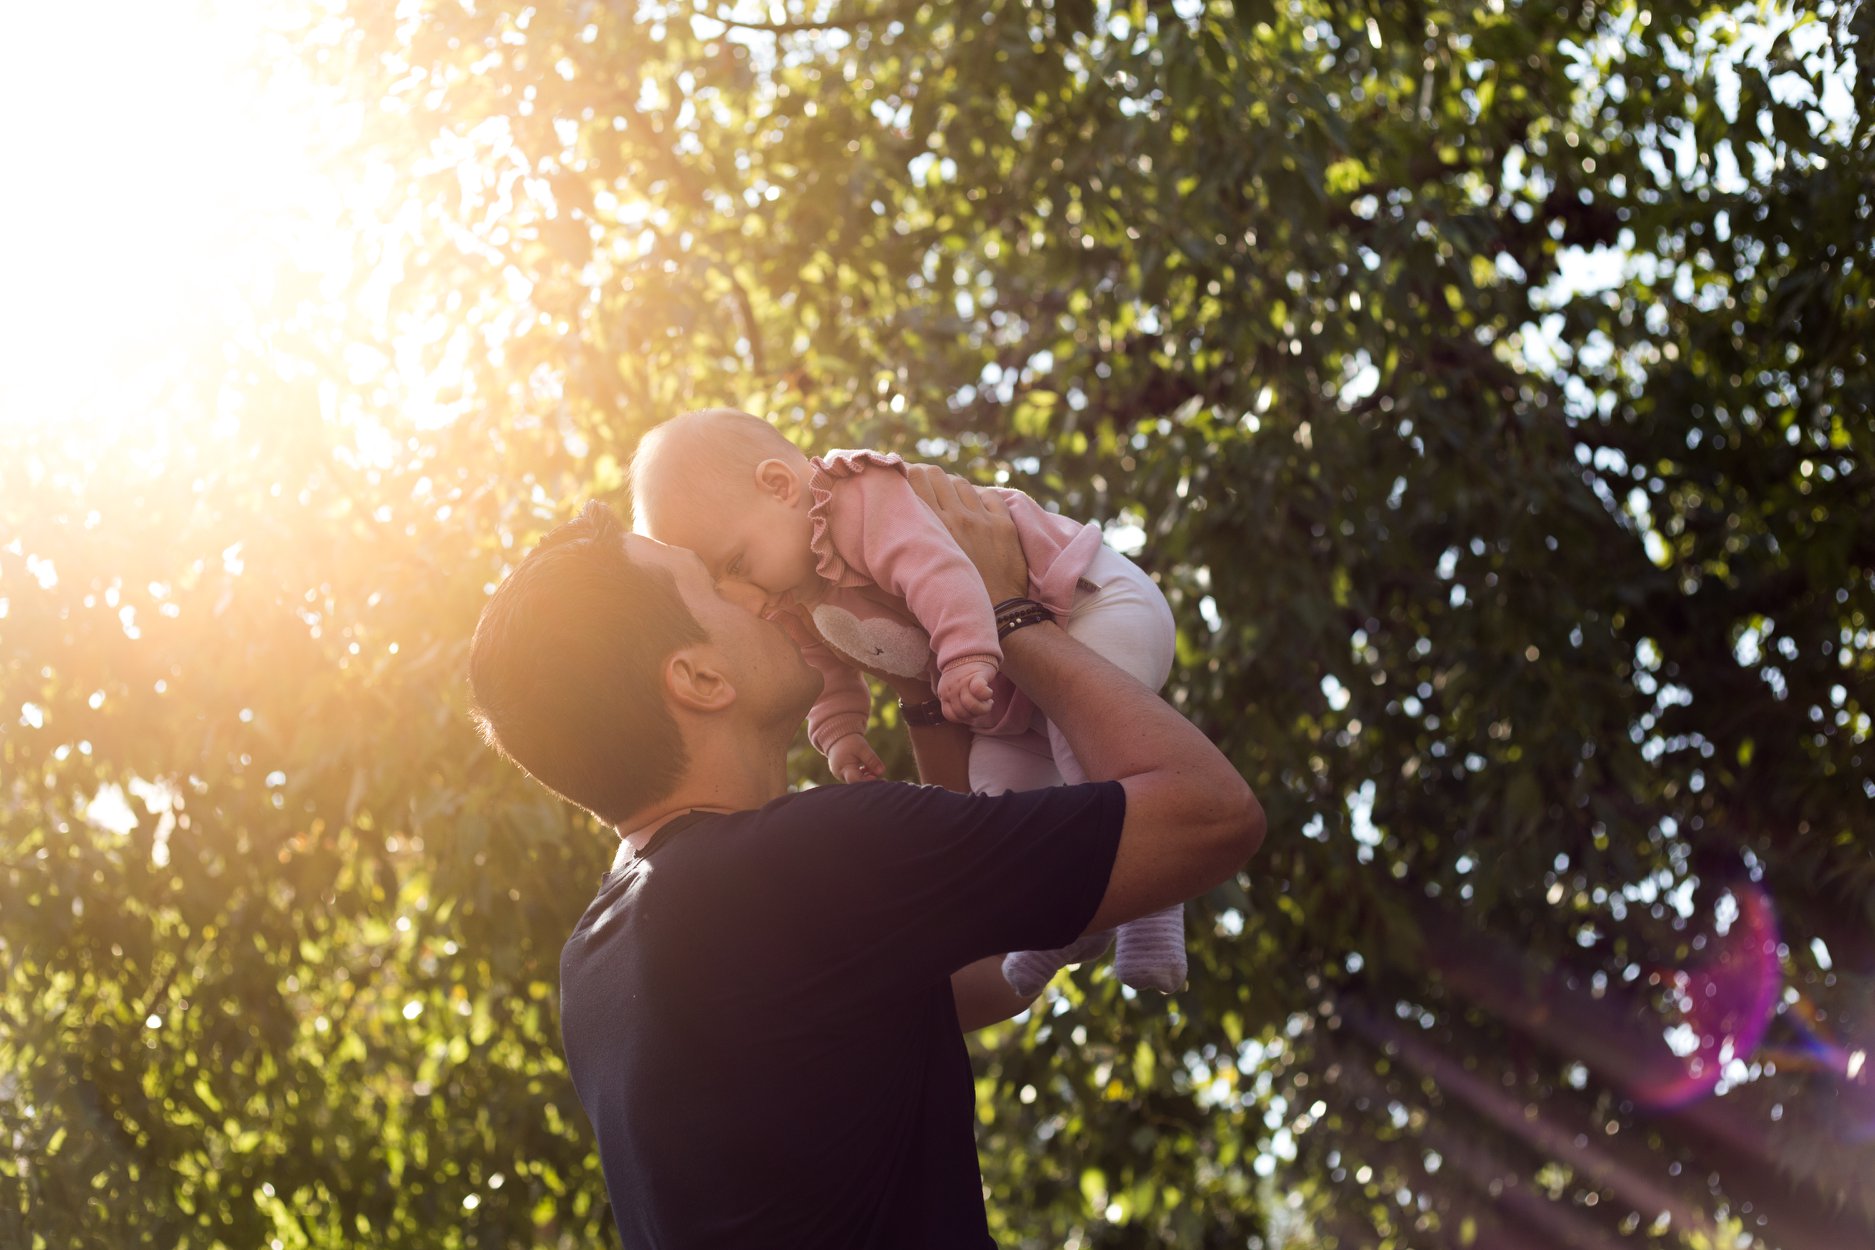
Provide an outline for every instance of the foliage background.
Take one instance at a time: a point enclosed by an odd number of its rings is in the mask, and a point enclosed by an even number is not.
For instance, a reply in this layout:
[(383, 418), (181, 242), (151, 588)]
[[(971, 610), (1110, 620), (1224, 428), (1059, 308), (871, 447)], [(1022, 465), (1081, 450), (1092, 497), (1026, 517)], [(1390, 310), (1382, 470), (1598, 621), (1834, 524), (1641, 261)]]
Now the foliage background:
[[(1875, 584), (1871, 443), (1871, 19), (1866, 7), (1269, 2), (706, 5), (331, 2), (280, 14), (255, 51), (311, 83), (307, 134), (344, 191), (280, 226), (283, 262), (164, 366), (108, 447), (56, 414), (10, 425), (0, 485), (0, 1246), (577, 1246), (612, 1240), (601, 1178), (557, 1051), (556, 954), (610, 853), (605, 832), (537, 793), (477, 744), (462, 711), (465, 644), (483, 596), (537, 536), (592, 495), (622, 501), (620, 465), (650, 423), (702, 403), (745, 405), (814, 447), (881, 445), (1023, 487), (1112, 527), (1167, 588), (1182, 626), (1172, 697), (1232, 755), (1266, 802), (1273, 836), (1247, 875), (1191, 909), (1192, 988), (1149, 1003), (1084, 967), (1033, 1017), (980, 1039), (981, 1154), (997, 1233), (1010, 1246), (1852, 1245), (1874, 1236), (1875, 867), (1867, 694)], [(320, 213), (343, 231), (338, 254), (293, 246)]]

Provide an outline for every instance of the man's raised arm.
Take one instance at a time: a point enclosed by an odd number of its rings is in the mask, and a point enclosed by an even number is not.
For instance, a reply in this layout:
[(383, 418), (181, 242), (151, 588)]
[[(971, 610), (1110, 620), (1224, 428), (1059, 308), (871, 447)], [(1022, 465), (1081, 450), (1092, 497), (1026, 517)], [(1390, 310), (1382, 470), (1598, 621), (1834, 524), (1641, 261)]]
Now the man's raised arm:
[[(1107, 889), (1087, 929), (1105, 929), (1190, 899), (1232, 877), (1261, 843), (1265, 828), (1264, 812), (1247, 783), (1211, 742), (1158, 695), (1051, 623), (1014, 630), (1003, 641), (1004, 671), (1063, 733), (1089, 779), (1120, 781), (1126, 792), (1125, 821)], [(977, 564), (992, 603), (1027, 594), (1027, 576), (1013, 526), (1000, 499), (950, 479), (926, 479), (915, 484)]]
[(1090, 780), (1118, 780), (1126, 790), (1126, 816), (1107, 889), (1087, 929), (1102, 930), (1186, 901), (1231, 878), (1263, 841), (1264, 814), (1249, 786), (1211, 742), (1158, 695), (1050, 623), (1017, 630), (1004, 641), (1005, 671), (1061, 731)]

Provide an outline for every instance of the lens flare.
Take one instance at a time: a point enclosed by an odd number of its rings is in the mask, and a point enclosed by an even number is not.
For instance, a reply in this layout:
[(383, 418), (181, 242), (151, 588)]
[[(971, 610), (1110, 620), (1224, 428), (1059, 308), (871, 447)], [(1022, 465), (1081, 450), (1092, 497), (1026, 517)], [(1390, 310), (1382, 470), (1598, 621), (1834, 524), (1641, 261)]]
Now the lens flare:
[(1791, 1042), (1762, 1048), (1760, 1057), (1775, 1064), (1780, 1071), (1808, 1073), (1830, 1081), (1832, 1101), (1822, 1104), (1828, 1111), (1829, 1126), (1838, 1140), (1861, 1145), (1875, 1140), (1875, 1072), (1871, 1072), (1871, 1052), (1875, 1050), (1875, 1039), (1863, 1037), (1847, 1042), (1838, 1038), (1809, 999), (1800, 997), (1783, 1013), (1782, 1020), (1794, 1036)]
[(1763, 889), (1755, 884), (1734, 887), (1729, 894), (1737, 913), (1698, 964), (1661, 976), (1677, 1019), (1666, 1036), (1680, 1062), (1678, 1075), (1663, 1077), (1657, 1070), (1631, 1088), (1631, 1096), (1642, 1105), (1657, 1108), (1679, 1107), (1714, 1090), (1733, 1061), (1746, 1062), (1757, 1052), (1773, 1017), (1782, 983), (1777, 926), (1773, 906)]

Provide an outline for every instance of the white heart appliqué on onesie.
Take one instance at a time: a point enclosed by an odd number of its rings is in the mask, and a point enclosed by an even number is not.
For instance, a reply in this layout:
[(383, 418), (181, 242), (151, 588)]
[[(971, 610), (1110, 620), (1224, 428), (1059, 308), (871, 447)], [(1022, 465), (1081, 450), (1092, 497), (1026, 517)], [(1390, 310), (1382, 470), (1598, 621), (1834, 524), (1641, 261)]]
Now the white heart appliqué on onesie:
[(866, 666), (897, 676), (910, 678), (924, 675), (930, 663), (931, 647), (929, 636), (921, 629), (886, 618), (861, 619), (842, 607), (822, 603), (811, 611), (815, 625), (824, 640), (838, 651)]

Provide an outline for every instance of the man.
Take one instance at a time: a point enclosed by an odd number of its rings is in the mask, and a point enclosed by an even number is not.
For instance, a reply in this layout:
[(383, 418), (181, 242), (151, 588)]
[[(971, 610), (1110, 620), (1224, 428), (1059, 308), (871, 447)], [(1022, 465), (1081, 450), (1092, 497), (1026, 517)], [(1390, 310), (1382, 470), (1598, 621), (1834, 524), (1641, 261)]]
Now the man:
[[(1043, 620), (1004, 638), (1004, 669), (1065, 734), (1093, 783), (987, 797), (882, 781), (788, 793), (785, 753), (821, 681), (786, 637), (688, 552), (628, 534), (597, 504), (549, 535), (494, 594), (477, 628), (470, 668), (478, 715), (490, 739), (537, 779), (619, 828), (621, 853), (568, 943), (562, 961), (562, 1026), (569, 1067), (597, 1141), (615, 1216), (627, 1247), (989, 1247), (973, 1133), (973, 1084), (962, 1033), (1026, 1008), (998, 973), (1004, 951), (1054, 947), (1192, 897), (1233, 875), (1262, 840), (1263, 814), (1249, 788), (1210, 743), (1154, 694)], [(933, 474), (917, 484), (979, 567), (991, 603), (1027, 593), (1022, 551), (1000, 501)], [(912, 730), (926, 779), (958, 781), (966, 733), (939, 726)]]

